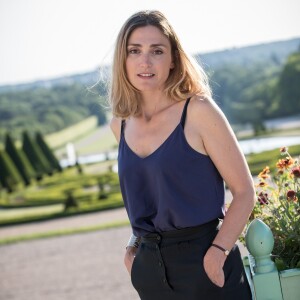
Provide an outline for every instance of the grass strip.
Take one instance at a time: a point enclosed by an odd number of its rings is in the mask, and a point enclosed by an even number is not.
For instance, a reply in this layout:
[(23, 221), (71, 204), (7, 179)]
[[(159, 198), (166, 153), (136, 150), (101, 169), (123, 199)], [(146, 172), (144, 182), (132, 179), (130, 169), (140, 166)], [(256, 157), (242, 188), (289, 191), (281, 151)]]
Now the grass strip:
[(77, 228), (60, 230), (55, 230), (46, 232), (29, 234), (11, 237), (0, 239), (0, 246), (5, 245), (12, 244), (25, 241), (29, 241), (39, 239), (63, 236), (76, 234), (85, 233), (102, 230), (106, 229), (115, 228), (126, 226), (130, 224), (128, 220), (121, 220), (123, 221), (118, 221), (97, 225), (86, 227)]
[[(44, 214), (36, 214), (29, 216), (25, 216), (16, 218), (4, 219), (4, 218), (0, 220), (0, 228), (6, 226), (26, 224), (36, 222), (43, 221), (47, 221), (51, 220), (64, 218), (92, 213), (120, 208), (125, 206), (121, 199), (117, 201), (106, 199), (106, 203), (102, 203), (101, 206), (91, 207), (87, 207), (80, 209), (75, 208), (65, 212), (63, 211), (54, 213)], [(1, 217), (1, 212), (0, 215)]]
[[(286, 158), (280, 154), (279, 148), (262, 152), (253, 154), (250, 154), (246, 156), (247, 162), (249, 166), (252, 175), (255, 176), (259, 174), (262, 171), (264, 167), (269, 166), (272, 172), (276, 169), (275, 167), (276, 163), (279, 159)], [(288, 150), (291, 156), (295, 157), (295, 158), (299, 156), (300, 152), (300, 145), (294, 145), (288, 147)]]

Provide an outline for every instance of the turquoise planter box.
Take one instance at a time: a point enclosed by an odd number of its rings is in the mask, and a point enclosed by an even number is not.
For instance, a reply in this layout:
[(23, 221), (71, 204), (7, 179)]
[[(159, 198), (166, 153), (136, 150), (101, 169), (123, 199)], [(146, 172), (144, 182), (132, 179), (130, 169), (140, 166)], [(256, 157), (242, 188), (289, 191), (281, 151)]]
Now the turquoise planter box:
[(252, 292), (253, 300), (300, 300), (300, 269), (291, 269), (279, 272), (278, 271), (275, 264), (271, 259), (271, 253), (273, 249), (274, 241), (273, 235), (269, 227), (260, 219), (255, 219), (250, 224), (247, 230), (245, 239), (247, 248), (250, 254), (243, 258), (246, 273)]
[(288, 270), (282, 271), (279, 273), (282, 291), (283, 299), (286, 300), (299, 300), (300, 298), (300, 269), (290, 269)]

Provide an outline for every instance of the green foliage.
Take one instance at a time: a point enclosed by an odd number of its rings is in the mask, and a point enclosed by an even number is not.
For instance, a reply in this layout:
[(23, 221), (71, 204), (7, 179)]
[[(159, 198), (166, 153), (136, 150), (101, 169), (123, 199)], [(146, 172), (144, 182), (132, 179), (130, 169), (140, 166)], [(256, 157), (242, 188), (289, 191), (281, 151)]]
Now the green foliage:
[(210, 74), (211, 84), (215, 99), (228, 118), (231, 123), (238, 124), (251, 123), (256, 134), (264, 131), (264, 127), (263, 122), (267, 119), (298, 114), (300, 113), (300, 51), (289, 56), (285, 65), (273, 62), (254, 62), (246, 67), (240, 64), (225, 64), (218, 67)]
[(210, 82), (213, 90), (214, 98), (226, 115), (231, 123), (236, 124), (243, 124), (247, 123), (251, 124), (257, 134), (264, 130), (263, 122), (268, 119), (284, 116), (300, 114), (300, 108), (299, 63), (299, 54), (290, 54), (297, 50), (299, 43), (299, 39), (289, 40), (289, 43), (273, 43), (269, 45), (260, 45), (237, 49), (206, 54), (202, 55), (201, 59), (210, 76)]
[(110, 172), (97, 178), (98, 187), (99, 191), (98, 199), (100, 200), (107, 199), (108, 197), (108, 191), (111, 190), (111, 183), (113, 179), (113, 174), (110, 170)]
[[(38, 182), (38, 186), (33, 185), (27, 188), (10, 199), (8, 203), (0, 200), (0, 206), (4, 208), (20, 208), (41, 206), (57, 204), (65, 204), (66, 192), (71, 191), (78, 201), (81, 202), (89, 201), (93, 196), (97, 200), (98, 192), (98, 178), (103, 176), (105, 182), (110, 186), (108, 193), (111, 194), (119, 193), (119, 180), (117, 174), (110, 172), (102, 174), (94, 174), (94, 172), (90, 174), (78, 174), (76, 166), (66, 169), (65, 169), (63, 173), (56, 173), (50, 177), (44, 177), (42, 181)], [(15, 197), (23, 199), (23, 201), (15, 200)]]
[(276, 115), (276, 110), (279, 106), (278, 101), (279, 101), (278, 96), (276, 99), (276, 91), (279, 73), (281, 69), (277, 66), (269, 66), (264, 63), (260, 63), (245, 68), (239, 65), (225, 65), (216, 70), (211, 76), (211, 82), (215, 100), (219, 104), (231, 123), (250, 123), (256, 126), (261, 124), (265, 119), (273, 117)]
[(36, 173), (36, 178), (37, 180), (41, 180), (44, 174), (48, 174), (51, 175), (52, 173), (52, 169), (40, 148), (39, 147), (26, 131), (24, 131), (23, 134), (23, 143), (22, 148), (27, 157), (34, 169)]
[(61, 147), (65, 147), (68, 142), (72, 143), (76, 140), (80, 139), (80, 138), (85, 136), (92, 131), (97, 129), (97, 118), (94, 116), (90, 116), (82, 121), (57, 132), (50, 134), (48, 134), (45, 138), (45, 139), (47, 143), (52, 149), (56, 149)]
[(36, 142), (43, 153), (45, 157), (51, 166), (53, 170), (58, 170), (56, 171), (62, 172), (62, 169), (57, 159), (45, 141), (41, 133), (39, 132), (37, 132), (35, 136), (35, 138)]
[[(263, 152), (254, 154), (250, 154), (246, 156), (247, 162), (249, 166), (251, 173), (253, 176), (257, 176), (261, 171), (263, 169), (267, 166), (269, 166), (271, 171), (275, 171), (275, 167), (276, 163), (280, 156), (277, 149), (273, 150), (265, 151)], [(300, 145), (289, 146), (289, 152), (292, 156), (297, 154), (300, 153)]]
[(22, 151), (16, 147), (14, 142), (11, 137), (9, 133), (7, 133), (5, 143), (5, 149), (7, 153), (13, 162), (17, 169), (23, 180), (25, 185), (29, 185), (31, 180), (35, 175), (35, 173), (28, 160)]
[[(3, 199), (0, 202), (2, 210), (0, 212), (0, 226), (4, 225), (21, 223), (38, 220), (58, 218), (77, 214), (114, 208), (123, 206), (123, 203), (119, 187), (118, 175), (112, 172), (108, 172), (101, 174), (78, 174), (75, 166), (65, 170), (63, 173), (56, 173), (50, 177), (46, 177), (36, 186), (32, 185), (21, 192), (11, 194), (8, 202)], [(106, 199), (98, 200), (98, 181), (100, 177), (106, 185), (105, 189)], [(22, 209), (21, 213), (10, 213), (5, 215), (4, 211), (14, 211), (14, 208)]]
[(106, 123), (106, 114), (103, 106), (105, 99), (103, 94), (101, 95), (95, 93), (89, 92), (85, 86), (81, 84), (75, 84), (71, 85), (58, 85), (51, 88), (42, 88), (42, 87), (25, 90), (17, 90), (0, 94), (0, 104), (1, 108), (0, 115), (0, 141), (4, 141), (6, 131), (13, 132), (13, 138), (19, 138), (24, 130), (31, 131), (41, 131), (42, 134), (47, 134), (55, 132), (77, 123), (92, 115), (98, 116), (98, 124), (102, 124)]
[(97, 225), (80, 227), (80, 228), (69, 229), (61, 230), (62, 229), (39, 233), (29, 234), (18, 236), (4, 238), (0, 239), (0, 246), (2, 245), (6, 245), (21, 242), (44, 238), (49, 238), (53, 237), (70, 235), (75, 234), (81, 234), (94, 231), (105, 230), (113, 228), (121, 227), (130, 225), (129, 220), (121, 220), (123, 221), (118, 221)]
[(300, 211), (300, 167), (298, 159), (294, 160), (285, 147), (281, 151), (285, 157), (281, 159), (276, 163), (277, 171), (271, 177), (269, 168), (267, 166), (258, 176), (260, 180), (257, 186), (257, 202), (252, 214), (251, 219), (256, 218), (262, 219), (270, 228), (274, 237), (274, 248), (272, 253), (275, 258), (276, 265), (281, 269), (285, 269), (296, 268), (300, 263)]
[(74, 198), (73, 192), (69, 190), (70, 191), (66, 191), (66, 197), (64, 209), (66, 211), (70, 209), (71, 208), (77, 208), (78, 206), (78, 204), (75, 197)]
[(278, 88), (280, 95), (280, 111), (282, 115), (288, 115), (292, 114), (296, 112), (300, 112), (300, 51), (295, 53), (294, 53), (289, 56), (287, 62), (284, 67), (279, 80)]
[(271, 43), (254, 45), (245, 47), (228, 49), (227, 50), (207, 53), (200, 55), (196, 55), (196, 59), (201, 59), (206, 68), (213, 69), (217, 69), (225, 64), (230, 65), (239, 65), (246, 69), (252, 66), (257, 63), (263, 63), (267, 65), (271, 65), (276, 66), (282, 65), (285, 61), (287, 56), (298, 49), (300, 42), (300, 38), (290, 39), (291, 40), (273, 42)]
[(22, 180), (13, 162), (9, 156), (6, 152), (7, 151), (0, 150), (0, 182), (2, 186), (2, 187), (6, 189), (8, 193), (15, 191), (18, 187)]

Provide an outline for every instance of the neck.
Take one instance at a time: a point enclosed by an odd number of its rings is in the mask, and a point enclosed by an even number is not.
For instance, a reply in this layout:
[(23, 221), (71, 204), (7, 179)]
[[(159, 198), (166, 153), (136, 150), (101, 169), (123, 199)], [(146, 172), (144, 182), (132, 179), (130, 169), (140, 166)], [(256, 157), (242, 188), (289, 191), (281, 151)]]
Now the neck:
[(153, 117), (160, 112), (170, 105), (173, 102), (164, 95), (155, 95), (152, 93), (151, 95), (143, 96), (141, 100), (141, 116), (145, 121), (150, 122)]

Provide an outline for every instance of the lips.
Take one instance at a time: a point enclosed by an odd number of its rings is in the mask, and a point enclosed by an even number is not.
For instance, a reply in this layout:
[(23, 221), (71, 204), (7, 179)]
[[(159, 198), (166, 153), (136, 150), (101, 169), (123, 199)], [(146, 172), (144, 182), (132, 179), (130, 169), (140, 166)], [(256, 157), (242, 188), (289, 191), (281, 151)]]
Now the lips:
[(140, 77), (145, 78), (150, 78), (156, 75), (152, 73), (141, 73), (137, 75)]

